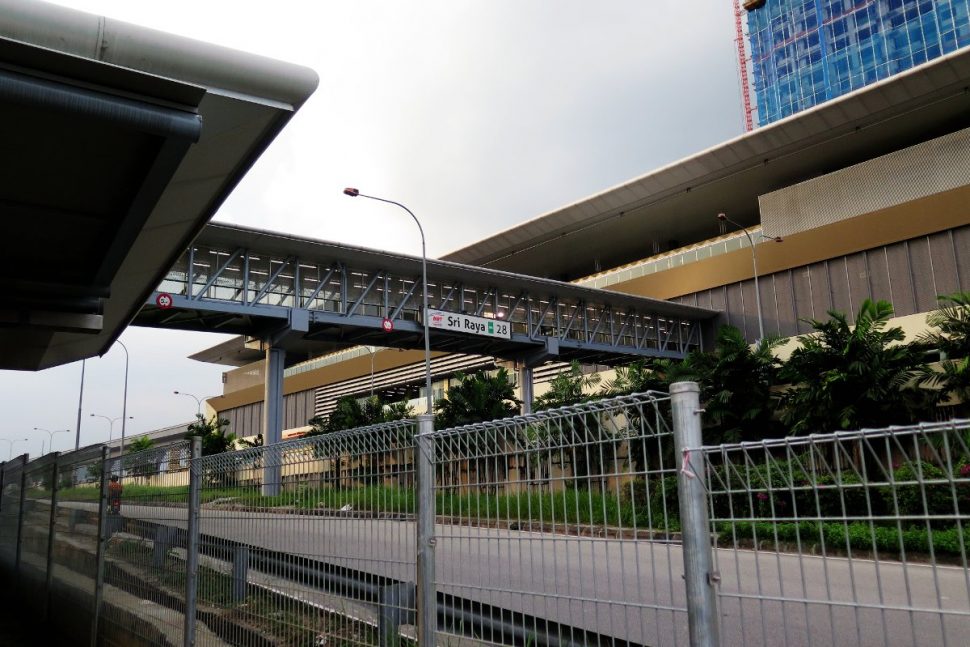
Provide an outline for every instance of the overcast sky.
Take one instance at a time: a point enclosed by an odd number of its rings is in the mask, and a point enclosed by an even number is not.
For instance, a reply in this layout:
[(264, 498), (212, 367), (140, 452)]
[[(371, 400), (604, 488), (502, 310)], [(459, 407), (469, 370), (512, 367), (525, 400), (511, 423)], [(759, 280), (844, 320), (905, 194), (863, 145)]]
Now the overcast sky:
[[(408, 253), (420, 253), (420, 240), (411, 219), (394, 207), (342, 196), (345, 185), (407, 204), (422, 220), (431, 257), (440, 255), (731, 138), (742, 131), (731, 0), (618, 0), (541, 2), (537, 0), (285, 1), (266, 3), (202, 1), (61, 0), (56, 4), (309, 66), (320, 75), (320, 87), (223, 205), (215, 220)], [(185, 356), (224, 340), (225, 336), (130, 328), (121, 338), (131, 352), (127, 433), (131, 435), (190, 420), (197, 402), (171, 393), (176, 389), (202, 397), (220, 393), (222, 367), (193, 362)], [(55, 437), (55, 449), (73, 447), (81, 367), (79, 363), (35, 373), (0, 371), (0, 391), (4, 415), (0, 438), (32, 440), (13, 446), (37, 455), (46, 436), (32, 427), (73, 430)], [(104, 357), (87, 360), (81, 445), (107, 440), (109, 423), (90, 414), (121, 417), (125, 353), (117, 346)], [(0, 443), (0, 460), (7, 457), (8, 443)]]

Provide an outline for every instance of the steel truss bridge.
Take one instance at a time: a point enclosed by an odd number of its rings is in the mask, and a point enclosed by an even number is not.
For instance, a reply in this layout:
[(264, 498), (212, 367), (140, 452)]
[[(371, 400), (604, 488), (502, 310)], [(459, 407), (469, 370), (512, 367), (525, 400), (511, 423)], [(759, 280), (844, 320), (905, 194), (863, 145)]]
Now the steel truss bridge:
[[(363, 345), (418, 349), (423, 347), (421, 258), (222, 224), (209, 224), (188, 250), (183, 253), (134, 321), (134, 325), (246, 335), (287, 351), (298, 361), (340, 347)], [(717, 314), (713, 311), (544, 279), (428, 259), (429, 308), (509, 321), (511, 340), (430, 329), (432, 350), (515, 359), (530, 357), (614, 364), (638, 356), (679, 358), (704, 345), (705, 325)], [(171, 308), (157, 305), (161, 295), (171, 296)]]

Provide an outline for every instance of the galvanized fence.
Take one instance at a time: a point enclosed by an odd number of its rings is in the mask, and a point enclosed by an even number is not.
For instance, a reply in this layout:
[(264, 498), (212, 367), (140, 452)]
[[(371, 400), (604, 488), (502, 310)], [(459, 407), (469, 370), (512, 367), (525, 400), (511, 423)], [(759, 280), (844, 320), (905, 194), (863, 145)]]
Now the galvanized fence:
[(667, 394), (645, 394), (603, 400), (526, 416), (434, 432), (435, 499), (437, 522), (434, 533), (436, 555), (435, 588), (443, 607), (438, 613), (440, 633), (470, 637), (501, 644), (562, 645), (687, 644), (686, 598), (680, 576), (682, 569), (675, 503), (677, 463)]
[[(434, 430), (428, 417), (201, 457), (201, 442), (109, 458), (103, 449), (5, 463), (0, 471), (0, 570), (15, 577), (33, 607), (76, 627), (77, 643), (176, 645), (731, 645), (964, 645), (970, 628), (970, 588), (964, 534), (970, 502), (970, 421), (711, 447), (701, 443), (701, 413), (696, 385), (685, 382), (666, 394), (637, 394), (455, 429)], [(112, 475), (123, 489), (117, 507)]]
[(970, 420), (945, 423), (821, 435), (703, 448), (710, 519), (718, 547), (720, 630), (723, 644), (772, 645), (970, 645), (970, 576), (967, 569), (967, 530), (970, 519)]

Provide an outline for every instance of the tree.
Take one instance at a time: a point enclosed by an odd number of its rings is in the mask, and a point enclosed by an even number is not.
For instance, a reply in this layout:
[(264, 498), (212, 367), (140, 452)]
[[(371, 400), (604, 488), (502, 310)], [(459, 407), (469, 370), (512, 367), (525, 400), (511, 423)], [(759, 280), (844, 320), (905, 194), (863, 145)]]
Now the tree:
[[(327, 434), (343, 430), (370, 426), (409, 418), (414, 416), (413, 408), (406, 402), (385, 403), (380, 396), (374, 395), (362, 400), (352, 395), (341, 397), (337, 402), (334, 411), (325, 416), (316, 416), (309, 421), (312, 428), (306, 435), (311, 436)], [(381, 451), (376, 454), (364, 454), (360, 456), (361, 469), (366, 481), (381, 482), (383, 478), (383, 468), (388, 452)], [(340, 487), (341, 475), (342, 454), (330, 455), (332, 479), (336, 487)]]
[(128, 454), (144, 451), (150, 449), (154, 446), (154, 442), (148, 435), (137, 437), (128, 444)]
[(816, 433), (909, 423), (930, 415), (935, 404), (933, 392), (919, 387), (916, 378), (925, 368), (925, 345), (905, 342), (902, 328), (885, 326), (893, 313), (892, 305), (884, 301), (873, 302), (867, 299), (861, 306), (854, 326), (849, 324), (845, 315), (837, 311), (829, 311), (830, 320), (824, 322), (808, 320), (816, 332), (799, 338), (800, 345), (781, 369), (780, 377), (791, 385), (782, 396), (783, 419), (793, 434)]
[(938, 297), (942, 307), (927, 316), (927, 323), (937, 329), (925, 332), (918, 339), (928, 347), (938, 349), (941, 357), (938, 370), (928, 370), (923, 381), (927, 386), (941, 388), (944, 400), (953, 397), (958, 398), (957, 416), (965, 416), (970, 414), (970, 293), (958, 293)]
[(752, 347), (738, 328), (726, 325), (719, 328), (714, 349), (710, 352), (693, 351), (686, 360), (686, 372), (694, 375), (700, 386), (702, 405), (705, 409), (704, 424), (705, 443), (716, 443), (748, 441), (780, 436), (779, 422), (775, 419), (776, 399), (772, 391), (778, 382), (780, 362), (773, 353), (781, 341), (768, 336)]
[(136, 456), (141, 452), (151, 449), (154, 445), (153, 440), (147, 436), (140, 436), (129, 443), (126, 455), (122, 462), (125, 472), (129, 473), (133, 476), (147, 476), (157, 471), (161, 461), (161, 457), (152, 455), (144, 456)]
[(188, 425), (186, 438), (200, 437), (202, 444), (202, 455), (205, 456), (227, 452), (235, 448), (236, 436), (228, 431), (229, 420), (215, 416), (208, 420), (201, 414), (196, 414), (196, 421)]
[[(457, 384), (450, 387), (445, 398), (438, 400), (435, 404), (436, 413), (435, 426), (438, 430), (504, 418), (516, 415), (521, 403), (515, 396), (515, 388), (506, 369), (502, 368), (493, 373), (483, 371), (469, 375), (456, 374)], [(464, 438), (467, 453), (475, 458), (474, 462), (479, 484), (484, 485), (483, 489), (495, 489), (488, 483), (496, 483), (505, 476), (506, 463), (502, 453), (506, 449), (495, 433), (473, 432)], [(446, 464), (454, 464), (453, 460)], [(460, 459), (464, 457), (451, 457)]]
[[(572, 468), (577, 488), (589, 483), (591, 477), (601, 475), (606, 464), (613, 459), (615, 447), (610, 434), (598, 415), (594, 413), (579, 413), (567, 416), (562, 424), (547, 425), (546, 430), (552, 444), (562, 446)], [(549, 390), (535, 400), (536, 411), (579, 404), (598, 397), (592, 389), (598, 385), (601, 379), (598, 373), (584, 374), (580, 364), (573, 360), (568, 370), (558, 374), (551, 380)], [(604, 485), (601, 478), (601, 490)]]

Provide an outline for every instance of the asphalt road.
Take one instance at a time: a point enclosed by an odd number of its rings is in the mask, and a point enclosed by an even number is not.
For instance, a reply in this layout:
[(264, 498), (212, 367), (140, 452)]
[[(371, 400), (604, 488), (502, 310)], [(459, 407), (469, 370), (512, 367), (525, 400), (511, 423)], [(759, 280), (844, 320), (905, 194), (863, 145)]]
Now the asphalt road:
[[(718, 549), (716, 557), (721, 575), (719, 606), (722, 645), (845, 645), (855, 647), (885, 645), (970, 645), (970, 579), (963, 568), (819, 557)], [(436, 579), (439, 590), (639, 643), (651, 645), (688, 645), (680, 545), (655, 542), (581, 537), (441, 524), (436, 526)], [(414, 531), (411, 522), (342, 518), (203, 509), (201, 533), (404, 580), (413, 580)], [(185, 509), (125, 504), (124, 515), (185, 527)], [(954, 612), (944, 619), (938, 609)]]

